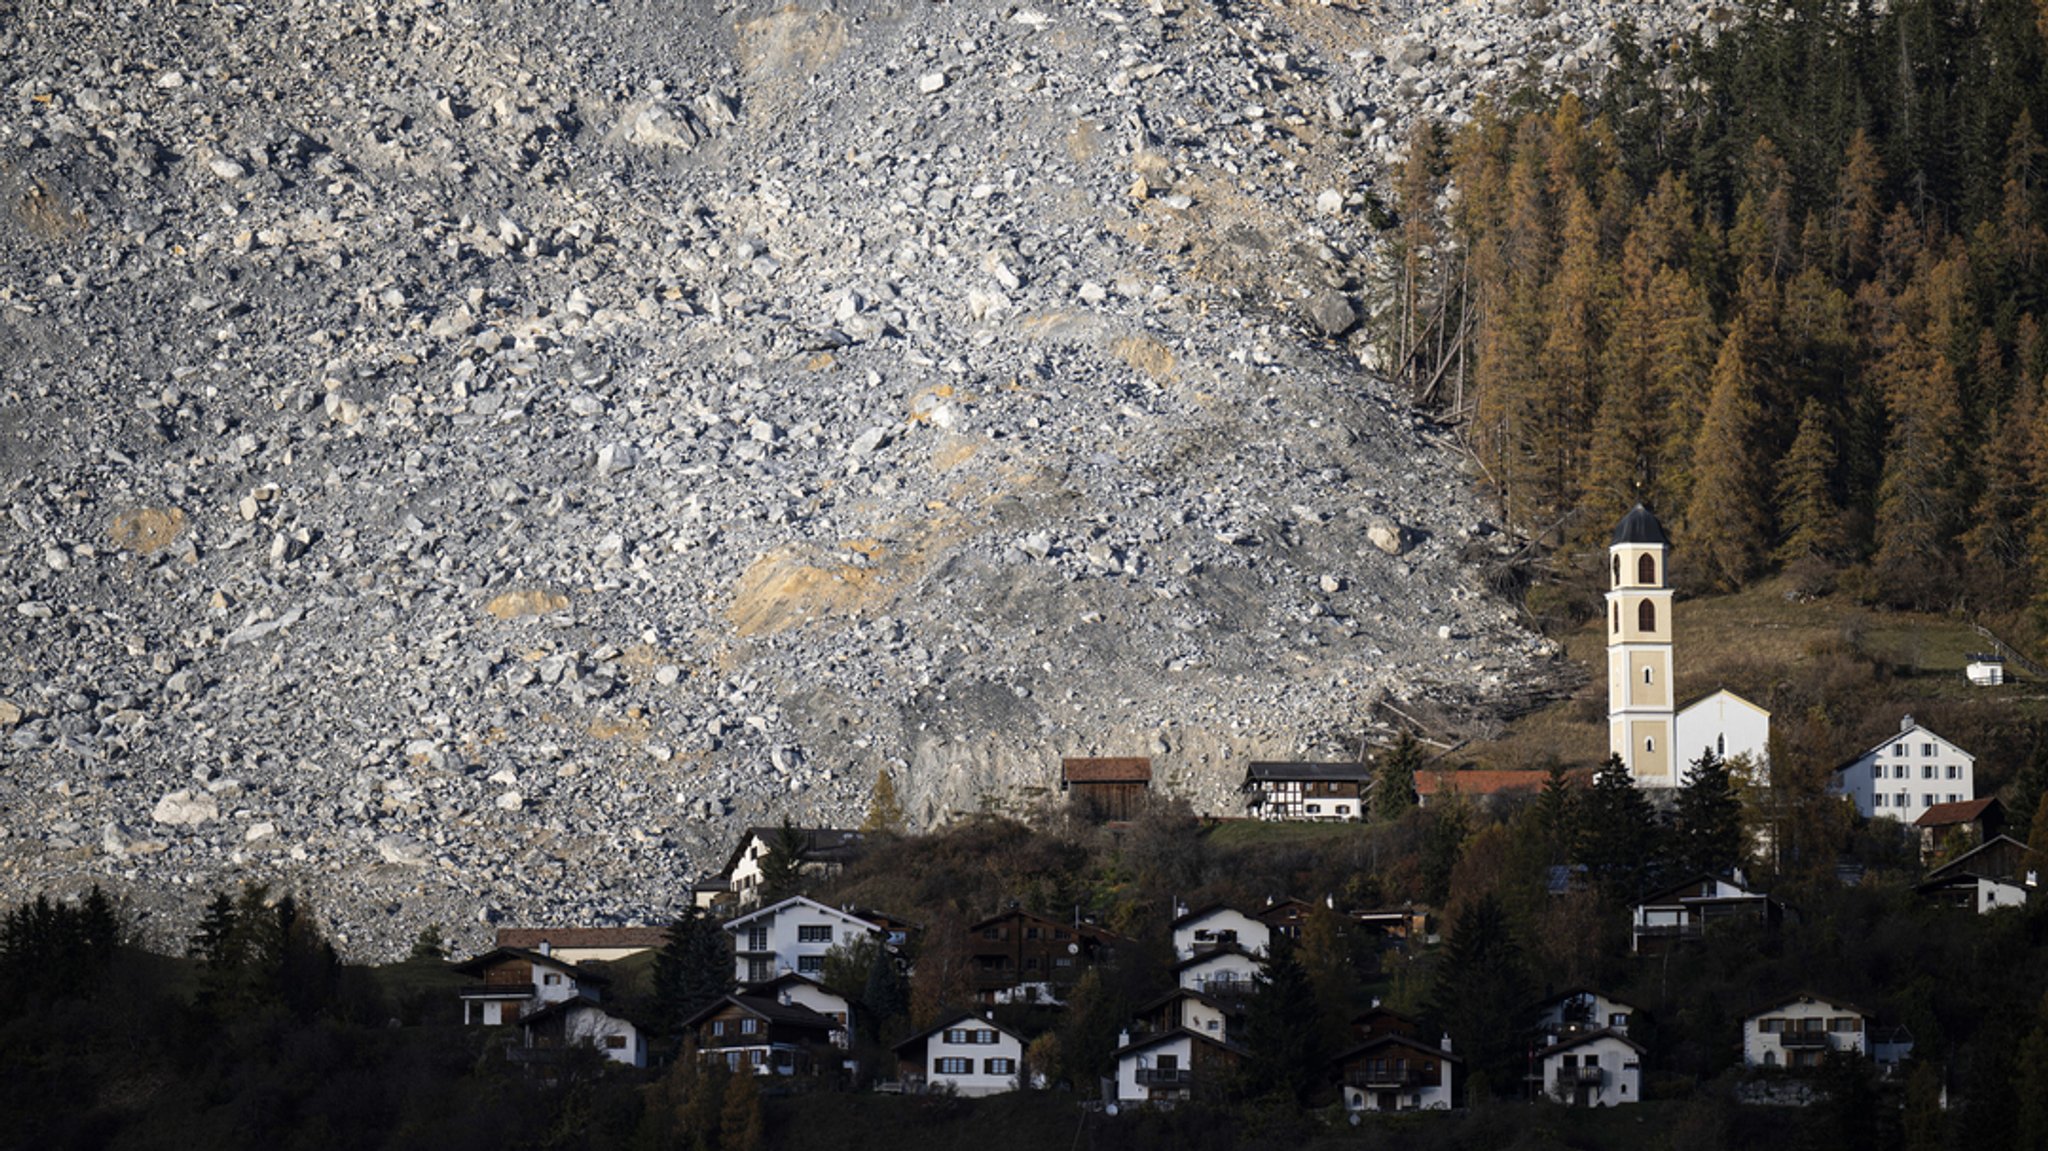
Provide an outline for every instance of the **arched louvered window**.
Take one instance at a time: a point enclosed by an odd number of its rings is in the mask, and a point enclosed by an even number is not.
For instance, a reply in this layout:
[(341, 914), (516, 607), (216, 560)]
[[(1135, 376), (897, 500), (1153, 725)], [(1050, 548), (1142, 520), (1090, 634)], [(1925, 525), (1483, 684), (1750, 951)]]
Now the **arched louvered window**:
[(1619, 555), (1612, 556), (1612, 586), (1619, 587), (1621, 579), (1621, 567)]
[(1654, 632), (1657, 628), (1655, 603), (1645, 599), (1638, 606), (1638, 629), (1644, 632)]
[(1646, 553), (1639, 557), (1637, 568), (1637, 575), (1638, 583), (1645, 585), (1654, 585), (1657, 581), (1655, 560), (1653, 555)]

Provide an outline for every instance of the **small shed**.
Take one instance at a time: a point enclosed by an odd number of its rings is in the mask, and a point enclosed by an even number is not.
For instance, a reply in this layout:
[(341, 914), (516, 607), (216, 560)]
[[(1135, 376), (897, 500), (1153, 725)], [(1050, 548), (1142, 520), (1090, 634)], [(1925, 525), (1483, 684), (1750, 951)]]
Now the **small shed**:
[(1998, 654), (1978, 653), (1969, 653), (1967, 657), (1966, 676), (1969, 682), (1976, 686), (1998, 686), (2003, 684), (2005, 676), (2004, 658)]
[(1112, 821), (1126, 821), (1134, 817), (1142, 805), (1151, 781), (1151, 763), (1149, 757), (1119, 757), (1075, 758), (1062, 759), (1060, 790), (1068, 795), (1094, 818)]

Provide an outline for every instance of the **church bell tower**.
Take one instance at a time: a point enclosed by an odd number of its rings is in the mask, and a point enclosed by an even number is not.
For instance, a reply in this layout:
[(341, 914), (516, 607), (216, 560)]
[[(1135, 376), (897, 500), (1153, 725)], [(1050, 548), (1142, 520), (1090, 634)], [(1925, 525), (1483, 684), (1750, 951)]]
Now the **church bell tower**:
[(1659, 520), (1639, 503), (1617, 524), (1610, 546), (1610, 589), (1606, 594), (1610, 746), (1640, 788), (1677, 786), (1674, 754), (1675, 726), (1672, 669), (1672, 598), (1666, 567), (1669, 543)]

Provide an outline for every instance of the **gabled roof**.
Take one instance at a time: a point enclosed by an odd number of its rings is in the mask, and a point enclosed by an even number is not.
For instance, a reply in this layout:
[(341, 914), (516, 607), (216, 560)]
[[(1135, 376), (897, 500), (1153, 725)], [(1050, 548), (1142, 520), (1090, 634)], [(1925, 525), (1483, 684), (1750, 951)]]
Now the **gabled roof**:
[(1692, 698), (1678, 705), (1674, 713), (1680, 715), (1719, 696), (1725, 695), (1768, 718), (1771, 712), (1752, 701), (1729, 689), (1720, 688)]
[(786, 910), (795, 910), (799, 904), (813, 911), (858, 924), (873, 932), (880, 932), (884, 930), (881, 926), (854, 913), (829, 906), (804, 896), (794, 896), (727, 921), (721, 926), (729, 932), (755, 919), (774, 915)]
[(971, 1009), (962, 1009), (943, 1016), (936, 1024), (898, 1042), (892, 1049), (899, 1053), (912, 1046), (927, 1041), (929, 1037), (966, 1021), (972, 1021), (981, 1027), (993, 1029), (1024, 1045), (1028, 1045), (1028, 1039), (1017, 1031)]
[(1983, 869), (1983, 864), (1989, 860), (1978, 858), (1995, 849), (2002, 851), (2016, 851), (2023, 854), (2030, 850), (2026, 844), (2009, 835), (2001, 834), (1989, 839), (1977, 847), (1961, 855), (1929, 873), (1928, 880), (1942, 879), (1955, 875), (1983, 876), (1987, 878), (2006, 878), (2000, 875), (1985, 875), (1986, 870), (1994, 871), (2003, 870), (1997, 868)]
[(843, 1002), (846, 998), (832, 991), (819, 981), (797, 972), (785, 972), (775, 978), (762, 983), (749, 985), (748, 994), (755, 997), (774, 998), (779, 1002), (779, 995), (782, 989), (791, 985), (800, 985), (807, 986)]
[(1067, 922), (1017, 908), (1012, 908), (968, 925), (966, 930), (971, 933), (1010, 919), (1025, 919), (1056, 928), (1075, 932), (1077, 936), (1112, 943), (1121, 941), (1122, 937), (1095, 924)]
[(487, 969), (508, 961), (522, 961), (545, 966), (569, 974), (579, 982), (606, 984), (610, 982), (607, 977), (563, 959), (537, 951), (514, 947), (499, 947), (456, 966), (452, 969), (460, 974), (481, 976)]
[(1146, 1015), (1181, 999), (1192, 999), (1226, 1014), (1236, 1014), (1240, 1009), (1198, 990), (1181, 987), (1177, 987), (1135, 1008), (1133, 1015)]
[(1182, 1027), (1157, 1032), (1138, 1039), (1116, 1050), (1112, 1057), (1119, 1058), (1184, 1038), (1190, 1038), (1241, 1058), (1249, 1055), (1249, 1050), (1242, 1046), (1193, 1029)]
[(536, 949), (544, 943), (556, 948), (590, 949), (661, 948), (666, 942), (666, 928), (654, 926), (631, 926), (625, 927), (541, 928), (499, 928), (495, 934), (498, 947)]
[(1233, 912), (1255, 922), (1260, 919), (1257, 913), (1245, 910), (1223, 902), (1213, 902), (1184, 913), (1170, 923), (1169, 930), (1177, 930), (1182, 927), (1202, 920), (1220, 912)]
[(1374, 773), (1370, 766), (1354, 762), (1306, 762), (1256, 761), (1248, 764), (1246, 782), (1299, 780), (1304, 781), (1342, 781), (1365, 782), (1371, 780)]
[(1776, 999), (1745, 1015), (1745, 1021), (1755, 1019), (1787, 1006), (1804, 1003), (1819, 1003), (1868, 1018), (1872, 1016), (1871, 1012), (1839, 998), (1801, 991)]
[(754, 994), (729, 993), (710, 1003), (682, 1023), (685, 1028), (693, 1028), (720, 1013), (729, 1007), (736, 1006), (747, 1013), (771, 1022), (814, 1028), (828, 1033), (839, 1029), (841, 1025), (836, 1021), (800, 1004), (785, 1004), (776, 999)]
[[(1685, 881), (1650, 894), (1636, 901), (1634, 907), (1674, 903), (1741, 902), (1751, 900), (1771, 900), (1767, 894), (1751, 890), (1731, 879), (1707, 873), (1700, 873)], [(1685, 895), (1689, 891), (1694, 891), (1710, 883), (1735, 889), (1736, 895)]]
[(1062, 783), (1149, 783), (1151, 779), (1151, 760), (1147, 757), (1077, 757), (1062, 759)]
[[(824, 828), (793, 828), (792, 831), (803, 837), (803, 845), (799, 853), (799, 862), (822, 863), (846, 863), (857, 857), (865, 843), (865, 834), (857, 830)], [(772, 827), (754, 826), (746, 829), (718, 876), (729, 880), (749, 845), (757, 838), (772, 848), (777, 842), (782, 830), (779, 826)]]
[(1987, 798), (1970, 801), (1936, 804), (1926, 809), (1920, 817), (1914, 821), (1914, 825), (1923, 828), (1931, 828), (1975, 822), (1993, 808), (1998, 808), (2002, 813), (2002, 807), (1996, 798)]
[(1381, 1035), (1350, 1048), (1333, 1057), (1331, 1063), (1345, 1062), (1383, 1046), (1395, 1045), (1436, 1056), (1448, 1062), (1463, 1064), (1461, 1057), (1436, 1045), (1432, 1045), (1403, 1035), (1390, 1033)]
[(1256, 965), (1263, 962), (1260, 956), (1234, 943), (1225, 943), (1178, 962), (1170, 969), (1176, 974), (1229, 956), (1239, 956), (1252, 960)]
[(1564, 1039), (1538, 1052), (1536, 1057), (1543, 1058), (1570, 1050), (1603, 1039), (1614, 1039), (1626, 1045), (1640, 1054), (1647, 1050), (1644, 1046), (1620, 1032), (1605, 1027), (1595, 1030), (1582, 1032)]
[(1543, 770), (1494, 770), (1490, 769), (1440, 770), (1416, 771), (1414, 778), (1418, 798), (1429, 798), (1454, 791), (1465, 796), (1482, 796), (1527, 791), (1539, 791), (1548, 780), (1548, 772)]
[(1975, 756), (1949, 740), (1919, 723), (1911, 722), (1912, 716), (1906, 716), (1900, 730), (1891, 733), (1868, 747), (1865, 751), (1843, 763), (1834, 770), (1837, 774), (1855, 766), (1867, 758), (1883, 752), (1892, 745), (1911, 741), (1916, 734), (1945, 744), (1957, 754), (1974, 764)]
[(553, 1002), (531, 1012), (523, 1014), (516, 1021), (520, 1027), (532, 1027), (552, 1019), (583, 1009), (593, 1010), (610, 1018), (614, 1018), (604, 1011), (603, 1005), (597, 1000), (580, 994), (570, 998)]
[(1533, 1013), (1539, 1013), (1553, 1006), (1561, 1004), (1568, 1000), (1584, 996), (1605, 1000), (1616, 1005), (1635, 1009), (1635, 1005), (1591, 988), (1580, 986), (1573, 986), (1532, 1004), (1528, 1010)]
[(1669, 540), (1656, 516), (1642, 503), (1637, 503), (1618, 523), (1612, 535), (1611, 545), (1635, 544), (1669, 546)]

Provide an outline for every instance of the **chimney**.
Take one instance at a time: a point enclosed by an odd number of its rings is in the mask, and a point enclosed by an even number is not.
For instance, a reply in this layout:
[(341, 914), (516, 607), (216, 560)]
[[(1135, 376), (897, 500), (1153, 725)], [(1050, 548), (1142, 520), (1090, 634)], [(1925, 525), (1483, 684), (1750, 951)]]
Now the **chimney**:
[(1906, 714), (1902, 717), (1900, 729), (1902, 733), (1911, 730), (1915, 725), (1912, 714)]
[(1447, 1054), (1452, 1052), (1452, 1040), (1447, 1031), (1442, 1037), (1440, 1043), (1441, 1050)]
[(1129, 1045), (1131, 1041), (1131, 1034), (1128, 1028), (1120, 1031), (1118, 1039), (1118, 1047), (1120, 1049)]
[(548, 940), (544, 939), (539, 942), (537, 950), (542, 956), (551, 956), (551, 945)]

